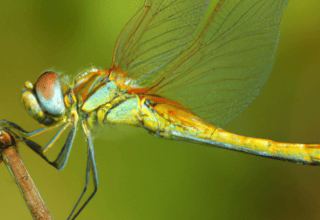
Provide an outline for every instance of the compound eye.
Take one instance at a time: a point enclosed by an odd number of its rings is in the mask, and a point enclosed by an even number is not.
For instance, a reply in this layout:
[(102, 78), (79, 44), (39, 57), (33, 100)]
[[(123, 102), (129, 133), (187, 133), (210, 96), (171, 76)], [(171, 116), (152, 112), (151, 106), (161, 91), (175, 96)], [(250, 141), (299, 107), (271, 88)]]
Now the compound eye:
[(66, 110), (63, 97), (62, 88), (59, 76), (55, 73), (50, 71), (42, 74), (38, 79), (35, 85), (35, 90), (37, 97), (38, 98), (42, 109), (46, 111), (50, 114), (54, 116), (60, 116), (64, 114)]

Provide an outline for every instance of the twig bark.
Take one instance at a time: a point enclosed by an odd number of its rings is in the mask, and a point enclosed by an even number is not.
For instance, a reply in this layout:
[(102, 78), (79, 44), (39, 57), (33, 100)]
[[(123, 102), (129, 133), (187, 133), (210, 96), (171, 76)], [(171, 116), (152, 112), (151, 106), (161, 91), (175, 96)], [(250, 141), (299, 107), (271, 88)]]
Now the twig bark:
[(17, 144), (18, 138), (15, 137), (14, 134), (4, 130), (0, 128), (0, 145), (1, 159), (5, 164), (15, 181), (20, 191), (23, 196), (30, 211), (34, 219), (38, 220), (43, 219), (47, 220), (53, 219), (49, 211), (41, 197), (32, 179), (23, 163), (21, 159), (18, 151)]

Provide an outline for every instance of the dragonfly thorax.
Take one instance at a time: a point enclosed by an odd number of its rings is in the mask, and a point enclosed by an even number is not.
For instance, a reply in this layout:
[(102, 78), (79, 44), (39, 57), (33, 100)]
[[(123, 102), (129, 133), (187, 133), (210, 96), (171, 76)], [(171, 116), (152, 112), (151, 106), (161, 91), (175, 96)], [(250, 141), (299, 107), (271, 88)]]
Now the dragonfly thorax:
[(79, 73), (77, 77), (75, 78), (73, 91), (77, 100), (77, 106), (79, 117), (89, 122), (88, 124), (91, 128), (98, 122), (101, 115), (106, 115), (109, 109), (110, 109), (115, 105), (119, 104), (121, 97), (127, 92), (117, 86), (115, 80), (109, 80), (110, 70), (100, 70), (93, 68), (83, 73)]

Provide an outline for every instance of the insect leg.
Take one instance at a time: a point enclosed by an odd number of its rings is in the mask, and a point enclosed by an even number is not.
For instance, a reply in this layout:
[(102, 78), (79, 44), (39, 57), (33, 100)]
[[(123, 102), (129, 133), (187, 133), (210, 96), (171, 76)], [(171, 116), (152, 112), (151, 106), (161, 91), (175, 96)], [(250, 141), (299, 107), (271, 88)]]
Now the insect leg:
[(26, 135), (29, 139), (30, 138), (34, 137), (43, 133), (51, 130), (57, 127), (58, 127), (66, 122), (67, 121), (63, 120), (62, 121), (58, 123), (53, 126), (41, 128), (37, 130), (31, 132), (27, 132)]
[(43, 150), (43, 154), (44, 153), (50, 149), (53, 145), (59, 138), (65, 130), (69, 127), (70, 123), (65, 123), (67, 124), (63, 125), (56, 135), (51, 140), (45, 147)]
[(44, 127), (34, 131), (30, 132), (27, 131), (22, 128), (18, 125), (12, 122), (5, 120), (0, 120), (0, 126), (2, 126), (9, 130), (14, 132), (19, 137), (24, 137), (31, 138), (41, 134), (45, 132), (49, 131), (66, 123), (65, 119), (58, 123), (53, 126), (49, 127)]
[[(73, 124), (73, 126), (62, 149), (57, 157), (54, 161), (50, 161), (44, 154), (42, 147), (36, 143), (28, 139), (30, 137), (45, 131), (51, 130), (51, 128), (42, 128), (38, 130), (32, 132), (28, 132), (19, 126), (12, 122), (4, 120), (0, 120), (0, 124), (5, 130), (9, 130), (15, 133), (18, 139), (23, 142), (39, 155), (47, 162), (59, 170), (63, 169), (66, 163), (72, 146), (76, 131), (76, 121), (70, 122), (65, 123), (59, 131), (55, 136), (48, 144), (44, 149), (50, 148), (67, 128), (69, 125)], [(59, 123), (53, 127), (55, 128), (63, 123)]]
[[(25, 139), (22, 140), (35, 152), (39, 155), (47, 162), (51, 165), (58, 169), (58, 170), (62, 170), (65, 166), (70, 153), (75, 136), (76, 132), (76, 125), (73, 125), (69, 133), (66, 141), (62, 149), (57, 157), (54, 161), (50, 161), (43, 153), (43, 149), (41, 146), (30, 140), (25, 138)], [(52, 141), (53, 143), (54, 138), (49, 142), (49, 145)]]
[[(95, 158), (94, 147), (93, 145), (91, 133), (87, 126), (87, 125), (86, 121), (83, 121), (83, 129), (85, 133), (88, 147), (87, 163), (86, 174), (86, 179), (85, 186), (77, 202), (68, 218), (69, 219), (75, 219), (81, 212), (93, 197), (96, 193), (98, 188), (99, 183), (98, 178), (96, 163)], [(84, 203), (74, 216), (72, 218), (72, 215), (79, 204), (82, 198), (85, 193), (86, 192), (90, 177), (90, 169), (92, 172), (94, 184), (94, 190), (89, 197)]]
[(2, 126), (11, 130), (13, 130), (9, 128), (9, 127), (12, 127), (18, 130), (23, 133), (29, 133), (26, 131), (18, 125), (12, 122), (5, 120), (0, 120), (0, 126)]
[(50, 164), (57, 168), (59, 171), (63, 169), (65, 166), (67, 162), (69, 155), (70, 154), (73, 143), (76, 133), (76, 125), (74, 124), (71, 129), (69, 133), (66, 141), (62, 149), (57, 157), (54, 161), (55, 162), (50, 162)]

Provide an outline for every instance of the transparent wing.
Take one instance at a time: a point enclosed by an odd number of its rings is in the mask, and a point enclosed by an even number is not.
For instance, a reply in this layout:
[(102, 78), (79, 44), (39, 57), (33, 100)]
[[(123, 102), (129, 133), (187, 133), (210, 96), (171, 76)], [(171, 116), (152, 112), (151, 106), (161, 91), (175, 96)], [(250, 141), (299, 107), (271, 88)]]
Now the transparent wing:
[[(272, 69), (276, 54), (280, 31), (281, 17), (288, 0), (222, 0), (214, 2), (215, 8), (204, 25), (202, 32), (189, 35), (188, 40), (194, 43), (189, 43), (185, 49), (179, 51), (177, 55), (168, 58), (154, 47), (150, 47), (159, 59), (167, 59), (167, 62), (149, 63), (155, 66), (138, 71), (125, 71), (127, 75), (126, 83), (133, 88), (144, 88), (149, 87), (148, 93), (161, 95), (181, 103), (203, 118), (217, 126), (223, 126), (246, 108), (258, 95), (266, 81)], [(136, 69), (142, 64), (136, 64)]]
[(272, 69), (276, 54), (280, 31), (281, 17), (288, 0), (226, 0), (219, 3), (206, 26), (198, 41), (191, 49), (184, 62), (180, 64), (153, 89), (153, 92), (176, 100), (183, 103), (198, 115), (217, 126), (222, 126), (231, 120), (244, 110), (258, 95), (263, 86), (267, 80)]
[(126, 73), (130, 78), (135, 80), (137, 85), (142, 86), (147, 86), (158, 81), (166, 70), (165, 66), (169, 64), (185, 50), (194, 40), (192, 34), (205, 13), (208, 4), (207, 0), (146, 0), (143, 6), (130, 21), (126, 26), (120, 35), (116, 44), (114, 53), (112, 66)]

